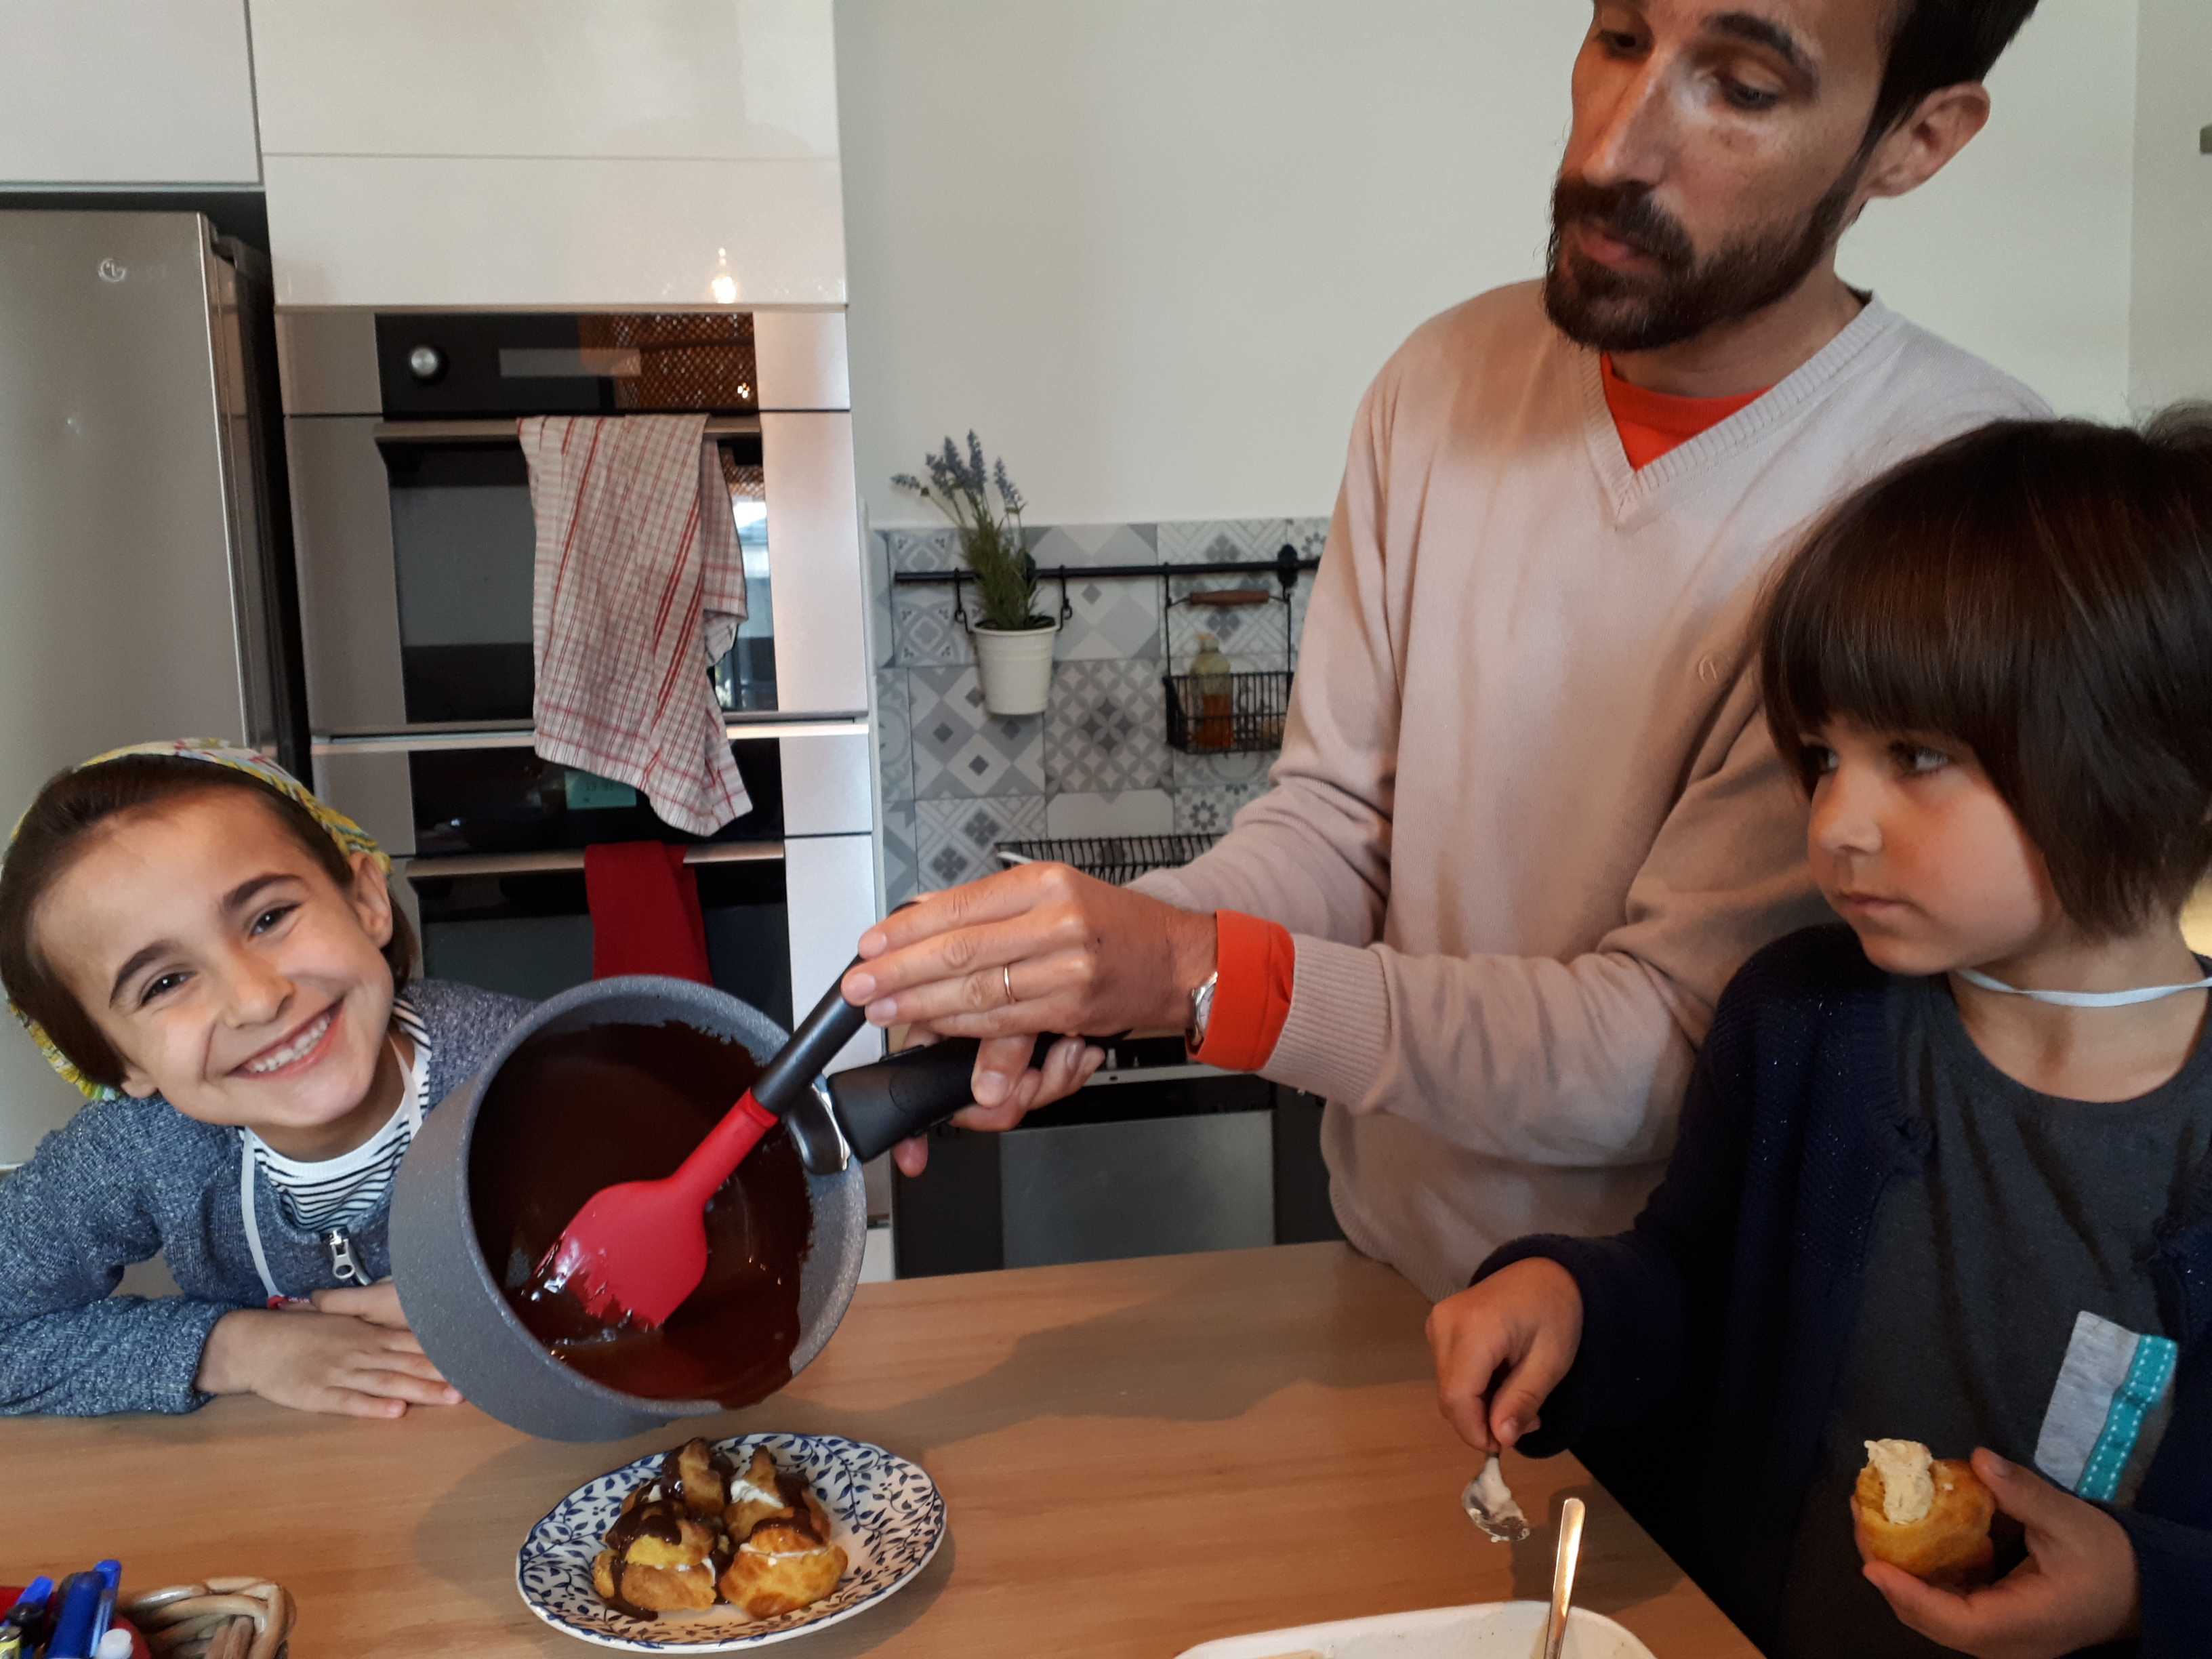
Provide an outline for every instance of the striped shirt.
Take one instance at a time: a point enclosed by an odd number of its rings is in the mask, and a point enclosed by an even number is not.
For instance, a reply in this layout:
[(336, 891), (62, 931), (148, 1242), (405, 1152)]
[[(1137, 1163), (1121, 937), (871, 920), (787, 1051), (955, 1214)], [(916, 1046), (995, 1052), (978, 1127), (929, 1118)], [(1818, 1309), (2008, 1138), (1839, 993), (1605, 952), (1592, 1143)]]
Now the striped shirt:
[(337, 1158), (316, 1162), (291, 1159), (270, 1147), (250, 1128), (240, 1130), (246, 1146), (278, 1198), (284, 1218), (294, 1226), (315, 1232), (354, 1227), (376, 1212), (387, 1197), (415, 1129), (430, 1103), (425, 1097), (430, 1045), (428, 1035), (416, 1012), (404, 1000), (394, 999), (393, 1021), (414, 1048), (400, 1101), (386, 1123), (363, 1145)]

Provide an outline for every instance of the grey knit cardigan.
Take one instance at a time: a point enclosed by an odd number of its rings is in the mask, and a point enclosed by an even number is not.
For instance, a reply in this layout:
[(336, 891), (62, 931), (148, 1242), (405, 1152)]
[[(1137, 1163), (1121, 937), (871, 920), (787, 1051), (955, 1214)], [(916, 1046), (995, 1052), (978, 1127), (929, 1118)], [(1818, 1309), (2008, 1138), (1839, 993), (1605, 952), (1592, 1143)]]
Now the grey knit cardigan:
[[(210, 1330), (228, 1312), (266, 1303), (240, 1210), (241, 1131), (190, 1120), (159, 1097), (92, 1102), (40, 1143), (32, 1160), (0, 1182), (0, 1414), (191, 1412), (210, 1399), (192, 1386)], [(413, 981), (404, 994), (430, 1035), (427, 1097), (434, 1104), (476, 1070), (532, 1005), (512, 997), (437, 981)], [(290, 1224), (265, 1176), (255, 1171), (257, 1223), (272, 1278), (289, 1297), (340, 1285), (319, 1236)], [(162, 1253), (182, 1294), (150, 1298), (112, 1294), (126, 1266)], [(388, 1200), (350, 1233), (372, 1279), (389, 1274)]]

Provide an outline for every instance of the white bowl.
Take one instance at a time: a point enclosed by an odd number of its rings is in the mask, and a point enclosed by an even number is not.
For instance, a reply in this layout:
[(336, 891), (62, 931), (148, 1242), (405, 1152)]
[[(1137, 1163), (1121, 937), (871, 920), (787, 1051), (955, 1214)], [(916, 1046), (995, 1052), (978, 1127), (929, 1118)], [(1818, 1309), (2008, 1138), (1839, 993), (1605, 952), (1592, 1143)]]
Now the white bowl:
[[(1290, 1628), (1212, 1641), (1186, 1650), (1178, 1659), (1537, 1659), (1548, 1604), (1534, 1601), (1514, 1601), (1412, 1612)], [(1562, 1659), (1655, 1659), (1650, 1650), (1631, 1633), (1603, 1615), (1573, 1607), (1570, 1613)]]

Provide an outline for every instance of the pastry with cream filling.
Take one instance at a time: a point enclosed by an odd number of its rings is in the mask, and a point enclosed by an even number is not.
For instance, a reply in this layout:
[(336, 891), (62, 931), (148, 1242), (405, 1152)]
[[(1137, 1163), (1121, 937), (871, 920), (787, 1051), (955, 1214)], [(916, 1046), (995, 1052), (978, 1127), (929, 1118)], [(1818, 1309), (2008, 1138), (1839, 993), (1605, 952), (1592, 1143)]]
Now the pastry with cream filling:
[(710, 1607), (717, 1600), (717, 1578), (729, 1558), (731, 1546), (725, 1532), (711, 1520), (692, 1516), (683, 1499), (657, 1479), (630, 1494), (593, 1563), (594, 1589), (609, 1606), (634, 1618), (650, 1619), (666, 1612)]
[(1869, 1460), (1857, 1479), (1851, 1499), (1855, 1535), (1863, 1559), (1887, 1562), (1933, 1584), (1958, 1587), (1985, 1576), (1995, 1558), (1989, 1531), (1996, 1509), (1994, 1497), (1966, 1461), (1933, 1459), (1927, 1446), (1907, 1440), (1867, 1441)]
[(719, 1582), (723, 1595), (755, 1619), (766, 1619), (807, 1607), (830, 1595), (842, 1577), (848, 1560), (843, 1549), (828, 1539), (826, 1528), (818, 1531), (812, 1523), (794, 1518), (792, 1522), (763, 1523), (740, 1545)]
[(742, 1473), (730, 1457), (703, 1439), (695, 1439), (667, 1454), (654, 1475), (629, 1494), (593, 1564), (594, 1589), (611, 1609), (642, 1620), (679, 1610), (702, 1610), (728, 1601), (753, 1618), (768, 1619), (811, 1605), (833, 1591), (849, 1564), (845, 1551), (833, 1541), (832, 1519), (802, 1474), (781, 1470), (765, 1448), (756, 1451)]

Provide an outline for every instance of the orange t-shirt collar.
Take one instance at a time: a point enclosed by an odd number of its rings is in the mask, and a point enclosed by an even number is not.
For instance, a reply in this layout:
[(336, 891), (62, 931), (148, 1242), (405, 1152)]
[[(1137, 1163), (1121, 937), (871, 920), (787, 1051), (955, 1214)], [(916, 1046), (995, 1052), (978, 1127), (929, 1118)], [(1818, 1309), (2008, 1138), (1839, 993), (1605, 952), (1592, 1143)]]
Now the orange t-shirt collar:
[(1636, 386), (1618, 378), (1609, 354), (1601, 356), (1602, 383), (1607, 403), (1626, 456), (1633, 468), (1640, 470), (1723, 421), (1765, 395), (1765, 389), (1725, 398), (1695, 398), (1666, 394)]

